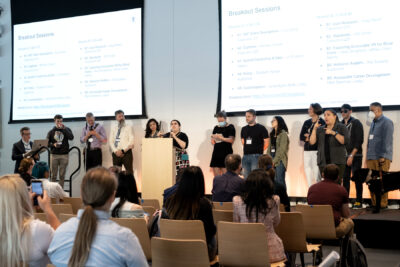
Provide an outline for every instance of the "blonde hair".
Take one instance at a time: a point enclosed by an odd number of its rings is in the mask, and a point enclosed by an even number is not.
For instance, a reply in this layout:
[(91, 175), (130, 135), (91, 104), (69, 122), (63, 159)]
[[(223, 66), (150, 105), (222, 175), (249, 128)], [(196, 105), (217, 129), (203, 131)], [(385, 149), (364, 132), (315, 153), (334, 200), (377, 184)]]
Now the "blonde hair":
[(102, 167), (98, 167), (89, 170), (84, 177), (81, 184), (81, 192), (82, 200), (85, 206), (85, 208), (80, 220), (76, 234), (71, 256), (68, 263), (68, 266), (84, 266), (86, 263), (89, 257), (91, 245), (96, 233), (97, 223), (97, 217), (94, 210), (103, 208), (103, 207), (114, 193), (117, 187), (117, 180), (114, 174)]
[(0, 234), (1, 238), (0, 245), (0, 266), (12, 267), (19, 266), (29, 261), (29, 247), (31, 239), (30, 223), (33, 219), (33, 214), (31, 201), (25, 181), (15, 174), (9, 174), (0, 177), (0, 208), (1, 212), (0, 221)]

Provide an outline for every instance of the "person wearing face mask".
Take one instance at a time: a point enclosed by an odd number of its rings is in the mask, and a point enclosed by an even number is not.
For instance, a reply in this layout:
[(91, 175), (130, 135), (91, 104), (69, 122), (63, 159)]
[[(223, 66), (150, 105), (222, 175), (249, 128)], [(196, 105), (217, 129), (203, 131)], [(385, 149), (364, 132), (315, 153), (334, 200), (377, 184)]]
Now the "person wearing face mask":
[(324, 113), (324, 117), (326, 124), (325, 126), (322, 126), (318, 123), (316, 123), (310, 137), (310, 145), (318, 144), (317, 162), (320, 169), (321, 174), (326, 165), (331, 164), (336, 164), (339, 169), (339, 184), (342, 180), (346, 162), (346, 157), (347, 153), (345, 145), (349, 143), (349, 137), (348, 132), (346, 126), (339, 122), (338, 117), (336, 113), (333, 109), (327, 109)]
[[(341, 108), (341, 112), (343, 120), (341, 122), (347, 127), (350, 139), (350, 142), (346, 145), (347, 153), (347, 157), (345, 169), (343, 176), (343, 184), (349, 195), (350, 189), (350, 178), (352, 173), (354, 174), (356, 170), (360, 169), (362, 165), (362, 145), (364, 140), (364, 136), (363, 127), (360, 121), (352, 116), (352, 107), (348, 104), (343, 104)], [(353, 206), (354, 209), (358, 209), (362, 208), (362, 201), (363, 183), (356, 182), (356, 200)]]
[(241, 129), (241, 143), (242, 141), (244, 155), (243, 156), (242, 163), (244, 175), (245, 180), (252, 170), (259, 168), (258, 167), (258, 159), (269, 146), (269, 135), (267, 129), (263, 125), (256, 123), (256, 111), (253, 109), (249, 109), (251, 110), (246, 111), (246, 122), (249, 124)]
[(221, 111), (216, 114), (217, 122), (218, 120), (218, 125), (214, 127), (211, 137), (211, 143), (214, 147), (210, 167), (213, 168), (214, 177), (221, 175), (226, 172), (225, 163), (225, 157), (229, 154), (233, 153), (232, 145), (234, 141), (236, 132), (234, 126), (226, 122), (226, 113), (223, 111)]
[(111, 129), (110, 135), (110, 139), (109, 143), (112, 153), (113, 165), (122, 167), (124, 165), (126, 172), (133, 175), (133, 157), (132, 150), (134, 146), (134, 138), (132, 128), (125, 123), (125, 118), (123, 110), (117, 110), (115, 113), (115, 117), (118, 122), (116, 126)]
[(62, 115), (57, 114), (54, 118), (55, 125), (52, 130), (48, 132), (47, 137), (48, 142), (48, 146), (51, 152), (50, 156), (51, 176), (51, 181), (56, 182), (58, 171), (59, 173), (59, 185), (63, 188), (66, 171), (68, 165), (69, 159), (69, 140), (73, 140), (74, 136), (70, 128), (66, 127), (63, 123), (63, 119)]
[(86, 126), (82, 130), (82, 132), (80, 140), (82, 144), (86, 143), (86, 147), (84, 153), (85, 155), (86, 171), (94, 167), (98, 166), (102, 166), (102, 144), (107, 143), (107, 138), (105, 130), (103, 126), (95, 122), (95, 118), (93, 113), (86, 113)]
[[(390, 119), (383, 115), (382, 105), (378, 102), (370, 103), (370, 111), (368, 116), (372, 121), (368, 137), (367, 152), (367, 160), (366, 164), (369, 169), (381, 171), (389, 171), (392, 159), (393, 153), (393, 136), (394, 128), (393, 123)], [(381, 200), (381, 208), (386, 208), (388, 204), (388, 193), (383, 193)], [(375, 195), (371, 192), (371, 201), (373, 206), (380, 204), (376, 202)]]
[(177, 176), (180, 170), (186, 168), (190, 165), (189, 161), (189, 157), (187, 152), (186, 150), (188, 146), (189, 142), (188, 136), (185, 133), (181, 132), (181, 124), (178, 120), (174, 119), (175, 120), (172, 120), (170, 124), (171, 130), (170, 132), (163, 135), (164, 138), (173, 138), (173, 146), (175, 149), (175, 157), (176, 161), (175, 164), (176, 168), (176, 172), (175, 175)]

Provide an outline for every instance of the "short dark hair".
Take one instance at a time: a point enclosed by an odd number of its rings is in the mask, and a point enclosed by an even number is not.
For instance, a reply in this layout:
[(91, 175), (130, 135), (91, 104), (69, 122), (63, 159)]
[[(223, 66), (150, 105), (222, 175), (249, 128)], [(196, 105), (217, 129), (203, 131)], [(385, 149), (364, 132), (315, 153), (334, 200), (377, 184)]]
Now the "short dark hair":
[(226, 120), (227, 116), (227, 115), (225, 111), (223, 110), (218, 112), (215, 114), (215, 116), (216, 118), (221, 117), (225, 118)]
[(352, 110), (352, 108), (350, 104), (344, 104), (341, 106), (341, 110), (342, 109)]
[(371, 106), (377, 107), (381, 109), (382, 109), (382, 107), (381, 103), (377, 102), (374, 102), (369, 105)]
[(249, 113), (253, 115), (254, 116), (256, 116), (256, 111), (254, 109), (250, 109), (245, 112), (248, 113)]
[(329, 164), (325, 166), (323, 170), (323, 178), (328, 179), (334, 181), (338, 179), (339, 177), (339, 169), (337, 165), (335, 164)]
[(63, 119), (63, 116), (59, 114), (57, 114), (54, 116), (54, 120), (61, 119)]
[(335, 117), (336, 115), (336, 122), (338, 122), (339, 121), (337, 112), (335, 112), (337, 111), (331, 108), (327, 108), (329, 109), (325, 109), (324, 112), (328, 111), (331, 112)]
[(225, 158), (225, 166), (228, 172), (229, 171), (233, 172), (236, 171), (238, 169), (241, 163), (241, 159), (240, 155), (236, 154), (228, 154)]
[(92, 112), (88, 112), (85, 117), (88, 118), (94, 117), (93, 113)]
[(29, 131), (30, 129), (31, 128), (24, 126), (26, 127), (22, 127), (20, 130), (20, 133), (22, 136), (23, 132), (24, 131)]
[(125, 113), (121, 110), (117, 110), (116, 112), (115, 110), (115, 116), (122, 113), (123, 114)]
[(313, 108), (313, 112), (317, 115), (321, 115), (323, 112), (323, 110), (320, 104), (318, 103), (312, 103), (309, 105)]
[(174, 121), (176, 121), (180, 127), (181, 125), (181, 124), (179, 120), (175, 119), (173, 119), (172, 121), (171, 119), (171, 123)]

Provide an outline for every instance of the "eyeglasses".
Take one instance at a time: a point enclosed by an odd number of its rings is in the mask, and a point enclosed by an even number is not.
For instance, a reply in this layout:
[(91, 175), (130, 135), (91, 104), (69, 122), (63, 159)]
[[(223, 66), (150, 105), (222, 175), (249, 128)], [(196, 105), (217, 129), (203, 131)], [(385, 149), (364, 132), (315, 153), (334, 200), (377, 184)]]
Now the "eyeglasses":
[(348, 109), (343, 109), (342, 108), (341, 113), (344, 113), (346, 114), (350, 111)]
[(31, 135), (31, 133), (23, 133), (23, 135), (27, 135), (25, 136)]

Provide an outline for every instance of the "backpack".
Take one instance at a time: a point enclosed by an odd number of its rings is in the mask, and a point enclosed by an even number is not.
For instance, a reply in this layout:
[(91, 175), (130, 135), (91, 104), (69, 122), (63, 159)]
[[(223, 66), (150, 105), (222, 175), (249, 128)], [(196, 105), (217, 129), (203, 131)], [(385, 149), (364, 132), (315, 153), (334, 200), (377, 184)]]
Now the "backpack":
[(364, 247), (362, 245), (355, 237), (350, 237), (348, 242), (347, 255), (346, 261), (347, 261), (348, 266), (353, 267), (368, 267), (367, 259)]

